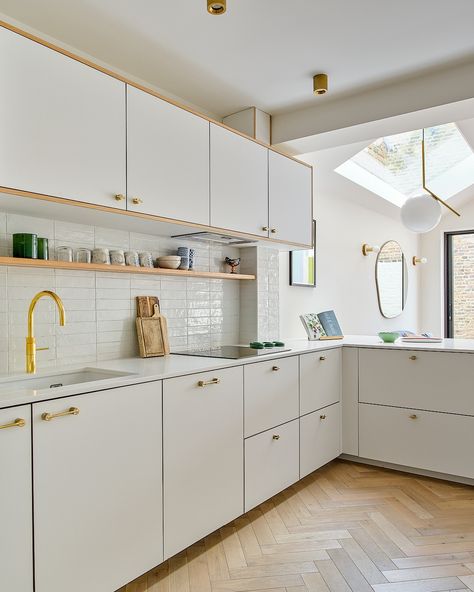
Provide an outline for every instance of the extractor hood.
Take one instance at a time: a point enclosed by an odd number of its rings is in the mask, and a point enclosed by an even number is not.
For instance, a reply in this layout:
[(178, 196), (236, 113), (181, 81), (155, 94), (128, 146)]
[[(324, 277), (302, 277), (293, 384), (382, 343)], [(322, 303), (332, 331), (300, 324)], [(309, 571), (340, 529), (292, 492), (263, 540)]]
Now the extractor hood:
[(172, 238), (176, 238), (193, 240), (198, 241), (208, 241), (222, 244), (239, 246), (240, 245), (248, 245), (255, 244), (258, 242), (253, 240), (244, 239), (237, 237), (219, 233), (213, 232), (203, 231), (201, 232), (189, 233), (177, 235), (172, 236)]

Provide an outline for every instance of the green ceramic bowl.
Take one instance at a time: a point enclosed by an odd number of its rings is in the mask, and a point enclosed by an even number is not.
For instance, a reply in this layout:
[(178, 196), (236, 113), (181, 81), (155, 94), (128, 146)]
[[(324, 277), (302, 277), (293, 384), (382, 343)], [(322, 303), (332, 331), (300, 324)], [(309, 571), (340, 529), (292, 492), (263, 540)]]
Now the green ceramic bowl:
[(399, 333), (395, 332), (379, 332), (378, 334), (384, 343), (393, 343), (400, 337)]

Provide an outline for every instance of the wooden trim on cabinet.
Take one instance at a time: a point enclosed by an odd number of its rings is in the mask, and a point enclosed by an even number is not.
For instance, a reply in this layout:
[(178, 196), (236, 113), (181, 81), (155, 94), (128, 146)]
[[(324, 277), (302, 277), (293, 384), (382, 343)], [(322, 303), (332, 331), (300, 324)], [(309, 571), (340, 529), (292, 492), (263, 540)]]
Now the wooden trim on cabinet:
[(283, 245), (294, 246), (301, 248), (308, 248), (308, 245), (301, 243), (289, 242), (262, 236), (238, 232), (223, 228), (209, 226), (185, 221), (162, 217), (150, 214), (133, 211), (98, 205), (78, 200), (36, 193), (8, 187), (0, 186), (0, 194), (2, 193), (27, 198), (83, 208), (127, 216), (152, 221), (172, 224), (189, 227), (201, 231), (220, 233), (239, 238), (246, 239), (250, 241), (264, 241), (270, 243)]
[(312, 165), (309, 164), (289, 155), (282, 151), (230, 127), (223, 123), (213, 119), (203, 114), (192, 108), (182, 104), (159, 93), (141, 84), (135, 82), (109, 69), (99, 65), (86, 58), (80, 56), (70, 51), (23, 30), (5, 21), (0, 20), (0, 27), (10, 30), (10, 31), (48, 48), (105, 74), (158, 98), (228, 130), (247, 139), (263, 146), (271, 150), (312, 169)]

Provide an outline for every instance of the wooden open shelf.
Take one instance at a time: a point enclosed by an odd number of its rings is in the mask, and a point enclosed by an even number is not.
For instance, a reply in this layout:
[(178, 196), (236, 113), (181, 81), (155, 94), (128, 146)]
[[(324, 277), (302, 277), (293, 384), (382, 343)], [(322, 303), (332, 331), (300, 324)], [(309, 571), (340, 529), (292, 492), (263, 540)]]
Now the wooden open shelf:
[(255, 275), (237, 274), (217, 272), (192, 271), (157, 268), (148, 268), (129, 266), (125, 266), (85, 263), (68, 262), (10, 257), (0, 257), (0, 266), (7, 266), (75, 270), (137, 274), (160, 275), (178, 277), (187, 277), (232, 280), (255, 280)]

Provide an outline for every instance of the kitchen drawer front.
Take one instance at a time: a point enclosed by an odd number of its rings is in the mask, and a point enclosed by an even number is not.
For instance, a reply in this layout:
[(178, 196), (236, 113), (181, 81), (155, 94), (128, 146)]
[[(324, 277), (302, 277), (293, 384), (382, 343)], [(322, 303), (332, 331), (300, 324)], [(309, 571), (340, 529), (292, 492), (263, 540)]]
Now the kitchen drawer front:
[(464, 477), (474, 478), (474, 461), (472, 453), (474, 449), (474, 418), (465, 416), (362, 404), (359, 411), (360, 457)]
[(298, 419), (264, 432), (245, 440), (245, 511), (249, 510), (296, 482), (299, 478), (299, 421)]
[(168, 379), (163, 382), (163, 456), (164, 478), (164, 531), (165, 559), (173, 555), (242, 514), (244, 505), (243, 492), (244, 466), (243, 443), (243, 384), (242, 367), (234, 367), (211, 372)]
[(300, 418), (300, 479), (337, 457), (341, 454), (341, 412), (340, 403), (336, 403), (320, 410), (304, 416)]
[(300, 414), (303, 415), (329, 405), (340, 401), (341, 389), (341, 348), (326, 350), (300, 356)]
[(299, 416), (298, 387), (298, 357), (294, 356), (245, 365), (244, 368), (245, 425), (245, 438), (255, 434), (292, 420)]
[(413, 350), (381, 350), (360, 348), (359, 353), (359, 402), (455, 413), (474, 416), (474, 398), (472, 394), (472, 386), (474, 382), (474, 354), (468, 354), (418, 351)]

